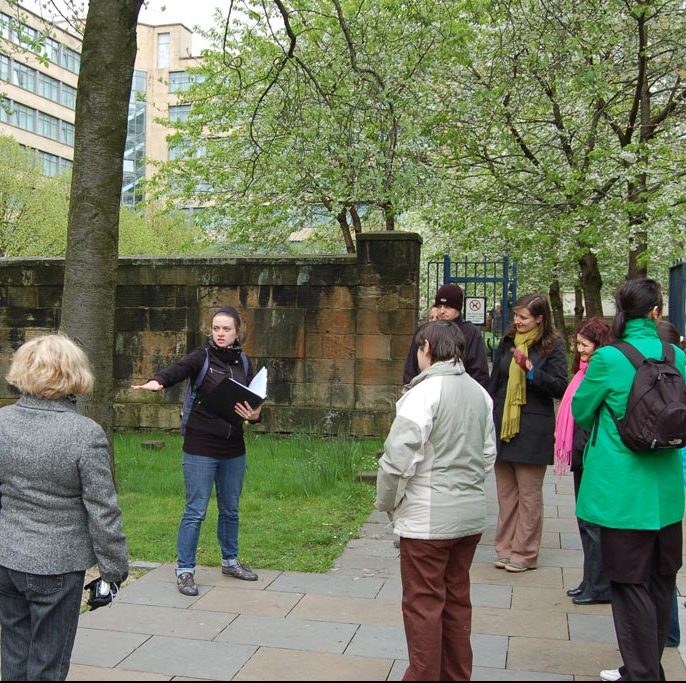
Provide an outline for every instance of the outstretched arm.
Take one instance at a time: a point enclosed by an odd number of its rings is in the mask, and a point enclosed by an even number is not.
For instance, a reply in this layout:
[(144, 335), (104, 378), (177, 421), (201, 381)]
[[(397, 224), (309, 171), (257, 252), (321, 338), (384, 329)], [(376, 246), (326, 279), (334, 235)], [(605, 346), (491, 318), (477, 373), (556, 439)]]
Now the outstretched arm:
[(142, 385), (131, 385), (130, 389), (134, 390), (157, 391), (164, 389), (164, 386), (154, 379), (153, 379)]

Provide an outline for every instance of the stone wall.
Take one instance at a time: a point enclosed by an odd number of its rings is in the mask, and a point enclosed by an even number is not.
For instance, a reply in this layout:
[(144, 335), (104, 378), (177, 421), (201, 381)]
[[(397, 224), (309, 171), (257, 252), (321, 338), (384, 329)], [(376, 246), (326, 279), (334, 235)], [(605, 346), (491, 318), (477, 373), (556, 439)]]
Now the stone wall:
[[(129, 391), (128, 386), (148, 379), (156, 369), (166, 366), (205, 341), (213, 311), (222, 304), (236, 306), (244, 320), (244, 347), (257, 369), (266, 365), (269, 373), (269, 394), (259, 429), (276, 432), (307, 431), (361, 435), (384, 435), (390, 424), (401, 385), (403, 364), (418, 317), (420, 237), (412, 233), (386, 232), (359, 235), (357, 255), (329, 257), (238, 258), (127, 258), (120, 261), (117, 295), (115, 357), (116, 425), (119, 429), (178, 429), (182, 384), (159, 394)], [(58, 328), (64, 267), (62, 259), (0, 259), (0, 371), (4, 379), (12, 351), (30, 337)], [(0, 384), (0, 404), (11, 402), (16, 397), (3, 380)]]

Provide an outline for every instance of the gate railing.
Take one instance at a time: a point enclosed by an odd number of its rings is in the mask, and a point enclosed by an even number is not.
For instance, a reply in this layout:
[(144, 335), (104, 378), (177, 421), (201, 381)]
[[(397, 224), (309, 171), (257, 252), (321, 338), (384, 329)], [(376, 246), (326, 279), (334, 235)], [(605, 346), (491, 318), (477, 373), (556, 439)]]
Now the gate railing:
[(453, 283), (459, 284), (464, 292), (465, 300), (462, 315), (469, 320), (469, 302), (480, 305), (484, 302), (487, 313), (486, 324), (479, 326), (490, 353), (493, 354), (511, 319), (513, 305), (517, 298), (517, 287), (518, 265), (516, 260), (510, 260), (509, 255), (504, 255), (501, 260), (452, 260), (449, 255), (445, 255), (442, 262), (429, 262), (427, 272), (427, 309), (430, 305), (436, 290), (441, 284)]

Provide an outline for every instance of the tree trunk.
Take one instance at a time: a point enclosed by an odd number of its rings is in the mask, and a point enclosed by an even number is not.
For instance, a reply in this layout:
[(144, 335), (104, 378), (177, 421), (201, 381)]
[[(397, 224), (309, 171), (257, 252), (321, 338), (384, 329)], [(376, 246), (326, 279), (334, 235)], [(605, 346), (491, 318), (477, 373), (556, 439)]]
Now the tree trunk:
[(383, 213), (384, 211), (385, 230), (389, 231), (393, 231), (395, 228), (395, 209), (392, 202), (388, 201), (382, 205)]
[(566, 340), (567, 336), (567, 331), (564, 318), (564, 312), (559, 280), (555, 279), (551, 283), (549, 289), (549, 296), (553, 317), (554, 324), (557, 330), (563, 335)]
[(112, 444), (113, 426), (113, 367), (115, 300), (117, 275), (119, 214), (129, 100), (137, 47), (136, 34), (137, 19), (143, 0), (90, 0), (83, 38), (76, 104), (74, 158), (70, 202), (61, 325), (63, 331), (80, 342), (93, 364), (96, 380), (93, 396), (85, 403), (85, 412), (103, 427)]
[(342, 232), (346, 248), (346, 253), (351, 254), (355, 253), (355, 244), (353, 241), (350, 226), (347, 217), (347, 208), (344, 206), (339, 212), (336, 217)]
[(582, 287), (578, 284), (576, 284), (574, 289), (575, 295), (575, 305), (574, 309), (575, 321), (575, 325), (578, 326), (582, 322), (584, 314), (583, 295), (583, 291)]
[(628, 199), (632, 206), (636, 207), (629, 216), (629, 224), (631, 235), (631, 245), (629, 255), (627, 279), (632, 279), (642, 277), (647, 277), (647, 261), (646, 257), (648, 245), (648, 236), (645, 227), (645, 218), (644, 214), (647, 190), (647, 179), (645, 174), (641, 174), (636, 183), (628, 183)]
[(579, 258), (579, 263), (581, 270), (581, 282), (585, 303), (586, 313), (588, 317), (597, 316), (603, 316), (602, 299), (601, 291), (602, 287), (602, 277), (599, 268), (596, 256), (589, 250)]

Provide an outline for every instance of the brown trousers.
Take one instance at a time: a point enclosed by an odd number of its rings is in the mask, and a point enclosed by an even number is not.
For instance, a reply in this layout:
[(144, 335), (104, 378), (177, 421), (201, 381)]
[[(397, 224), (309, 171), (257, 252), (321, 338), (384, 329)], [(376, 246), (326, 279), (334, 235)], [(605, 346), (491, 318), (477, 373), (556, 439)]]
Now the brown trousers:
[(401, 577), (403, 590), (402, 607), (409, 659), (409, 666), (402, 679), (406, 681), (470, 681), (472, 670), (471, 627), (472, 619), (469, 572), (481, 533), (471, 536), (448, 540), (424, 540), (401, 538), (400, 545)]
[(533, 568), (537, 567), (543, 524), (543, 495), (542, 488), (547, 466), (543, 465), (509, 462), (498, 460), (495, 465), (496, 484), (499, 508), (495, 542), (497, 556)]

